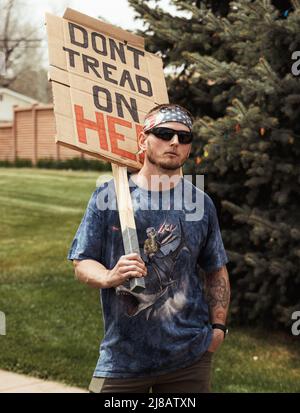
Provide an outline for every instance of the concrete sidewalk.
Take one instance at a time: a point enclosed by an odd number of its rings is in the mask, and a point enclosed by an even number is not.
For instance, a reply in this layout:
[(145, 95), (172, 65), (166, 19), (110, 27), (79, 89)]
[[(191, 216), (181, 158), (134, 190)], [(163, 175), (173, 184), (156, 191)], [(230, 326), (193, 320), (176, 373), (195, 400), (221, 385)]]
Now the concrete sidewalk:
[(43, 380), (36, 378), (24, 375), (8, 372), (9, 371), (0, 370), (0, 393), (87, 393), (87, 390), (69, 386), (56, 382)]

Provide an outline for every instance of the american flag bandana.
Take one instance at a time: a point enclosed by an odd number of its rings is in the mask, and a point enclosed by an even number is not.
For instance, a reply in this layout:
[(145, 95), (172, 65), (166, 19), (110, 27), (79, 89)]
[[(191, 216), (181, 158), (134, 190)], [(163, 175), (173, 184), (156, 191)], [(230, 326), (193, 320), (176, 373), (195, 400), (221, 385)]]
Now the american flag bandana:
[(158, 112), (152, 113), (146, 118), (144, 122), (143, 131), (145, 132), (163, 123), (170, 122), (178, 122), (183, 124), (187, 126), (191, 131), (192, 127), (192, 120), (189, 115), (185, 112), (178, 106), (173, 107), (161, 108)]

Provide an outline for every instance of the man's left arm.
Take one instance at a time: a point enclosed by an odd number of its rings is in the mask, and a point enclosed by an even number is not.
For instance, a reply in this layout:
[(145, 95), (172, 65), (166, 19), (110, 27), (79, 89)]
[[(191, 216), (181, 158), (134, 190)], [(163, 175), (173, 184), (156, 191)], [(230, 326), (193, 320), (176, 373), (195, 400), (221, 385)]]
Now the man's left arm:
[[(205, 273), (205, 285), (206, 299), (208, 304), (211, 324), (219, 324), (226, 325), (226, 320), (229, 306), (230, 298), (230, 285), (229, 278), (226, 266), (225, 265), (220, 268), (214, 271)], [(224, 339), (224, 333), (221, 329), (215, 328), (217, 329), (213, 329), (213, 337), (210, 346), (208, 350), (213, 352), (217, 350), (217, 349)]]

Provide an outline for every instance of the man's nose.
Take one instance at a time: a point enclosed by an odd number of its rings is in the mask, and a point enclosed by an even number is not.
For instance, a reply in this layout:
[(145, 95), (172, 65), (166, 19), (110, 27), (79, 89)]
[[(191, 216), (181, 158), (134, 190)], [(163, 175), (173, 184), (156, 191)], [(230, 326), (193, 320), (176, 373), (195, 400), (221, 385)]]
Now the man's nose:
[(175, 133), (170, 142), (170, 144), (179, 144), (178, 135), (176, 134)]

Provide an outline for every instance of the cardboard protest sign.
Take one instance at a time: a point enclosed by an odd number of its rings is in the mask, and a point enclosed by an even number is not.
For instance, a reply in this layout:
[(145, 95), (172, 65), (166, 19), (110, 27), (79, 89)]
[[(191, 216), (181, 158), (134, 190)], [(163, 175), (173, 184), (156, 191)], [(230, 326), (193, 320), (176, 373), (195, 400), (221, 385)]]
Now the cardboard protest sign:
[(50, 68), (49, 75), (52, 84), (57, 133), (56, 142), (132, 169), (140, 169), (142, 165), (142, 158), (136, 155), (138, 150), (137, 139), (146, 113), (157, 104), (168, 102), (168, 97), (161, 58), (145, 51), (143, 38), (111, 25), (68, 8), (62, 18), (46, 13), (46, 22), (48, 35)]

